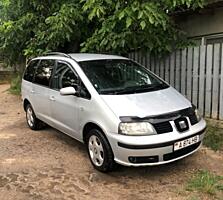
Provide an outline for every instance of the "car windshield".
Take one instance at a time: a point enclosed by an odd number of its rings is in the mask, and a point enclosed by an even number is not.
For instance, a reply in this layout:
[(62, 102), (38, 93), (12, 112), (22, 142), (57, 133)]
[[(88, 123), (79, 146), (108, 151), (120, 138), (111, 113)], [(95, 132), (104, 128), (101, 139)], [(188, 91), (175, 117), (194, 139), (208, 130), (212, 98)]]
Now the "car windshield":
[(159, 90), (169, 87), (165, 82), (158, 78), (150, 72), (145, 68), (134, 62), (130, 60), (120, 59), (110, 59), (108, 60), (103, 60), (85, 61), (79, 62), (81, 67), (99, 94), (129, 94), (146, 92)]

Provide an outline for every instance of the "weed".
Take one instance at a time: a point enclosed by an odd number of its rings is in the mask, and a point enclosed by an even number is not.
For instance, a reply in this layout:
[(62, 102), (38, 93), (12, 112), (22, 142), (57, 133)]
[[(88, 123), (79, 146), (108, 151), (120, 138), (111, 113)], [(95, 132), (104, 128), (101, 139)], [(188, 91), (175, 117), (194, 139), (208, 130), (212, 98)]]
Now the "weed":
[(223, 149), (223, 128), (219, 127), (216, 123), (215, 125), (216, 126), (214, 126), (209, 123), (208, 122), (208, 126), (206, 134), (204, 138), (203, 144), (208, 147), (215, 151)]
[(205, 193), (210, 195), (214, 195), (218, 192), (222, 190), (223, 190), (223, 176), (218, 176), (209, 172), (210, 171), (201, 170), (203, 171), (198, 171), (193, 178), (188, 181), (187, 188), (185, 188), (189, 191), (196, 191), (201, 193)]

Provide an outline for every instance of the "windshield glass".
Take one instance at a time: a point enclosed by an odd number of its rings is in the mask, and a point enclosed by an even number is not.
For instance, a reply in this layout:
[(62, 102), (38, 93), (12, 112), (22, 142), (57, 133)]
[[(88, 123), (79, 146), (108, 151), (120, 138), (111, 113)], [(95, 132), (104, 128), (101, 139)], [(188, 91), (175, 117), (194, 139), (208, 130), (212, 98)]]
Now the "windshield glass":
[(169, 86), (161, 80), (155, 76), (145, 68), (134, 62), (130, 60), (118, 59), (119, 60), (115, 59), (111, 60), (102, 60), (86, 61), (78, 62), (83, 70), (99, 94), (128, 94), (145, 92), (158, 90), (167, 88)]

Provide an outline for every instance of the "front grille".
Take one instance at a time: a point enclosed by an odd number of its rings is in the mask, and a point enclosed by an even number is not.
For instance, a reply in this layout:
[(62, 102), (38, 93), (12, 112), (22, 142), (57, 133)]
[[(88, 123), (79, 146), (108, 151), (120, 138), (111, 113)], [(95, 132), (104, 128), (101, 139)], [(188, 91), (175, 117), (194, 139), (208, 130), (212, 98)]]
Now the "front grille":
[(173, 130), (173, 129), (169, 121), (165, 121), (167, 122), (156, 123), (158, 124), (153, 124), (154, 127), (157, 133), (158, 134), (167, 133), (168, 132), (172, 132)]
[(166, 154), (163, 156), (163, 160), (166, 161), (174, 159), (180, 157), (189, 153), (193, 151), (198, 148), (201, 143), (202, 142), (199, 142), (195, 144), (190, 146), (174, 152)]

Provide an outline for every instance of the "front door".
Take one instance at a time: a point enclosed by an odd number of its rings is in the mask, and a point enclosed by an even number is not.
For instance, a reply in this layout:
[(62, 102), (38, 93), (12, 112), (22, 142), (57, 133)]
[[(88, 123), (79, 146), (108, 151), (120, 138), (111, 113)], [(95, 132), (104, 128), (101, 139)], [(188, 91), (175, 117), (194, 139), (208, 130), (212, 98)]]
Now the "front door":
[(68, 63), (62, 61), (58, 61), (57, 66), (52, 79), (52, 84), (51, 89), (49, 95), (50, 100), (51, 118), (53, 121), (55, 129), (56, 128), (72, 136), (72, 137), (79, 138), (78, 132), (79, 126), (78, 114), (79, 110), (79, 99), (78, 97), (74, 95), (64, 96), (60, 95), (59, 89), (72, 86), (73, 87), (77, 90), (77, 86), (79, 80), (77, 75), (72, 68)]

